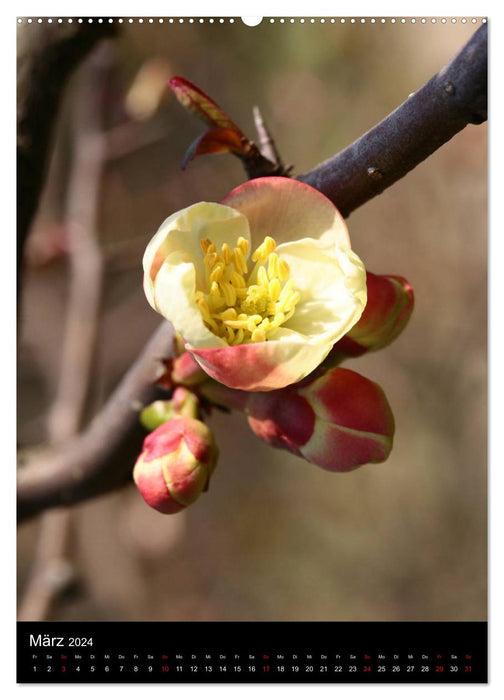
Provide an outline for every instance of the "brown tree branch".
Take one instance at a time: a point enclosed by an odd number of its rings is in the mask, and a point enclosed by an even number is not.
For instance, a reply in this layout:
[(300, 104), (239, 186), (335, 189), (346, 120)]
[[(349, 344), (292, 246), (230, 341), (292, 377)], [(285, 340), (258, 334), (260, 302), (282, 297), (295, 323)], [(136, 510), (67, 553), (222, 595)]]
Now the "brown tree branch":
[[(482, 26), (454, 60), (382, 122), (341, 153), (299, 178), (325, 193), (340, 209), (345, 216), (392, 184), (469, 123), (480, 123), (486, 119), (486, 26)], [(21, 519), (58, 505), (74, 503), (111, 490), (124, 484), (130, 477), (134, 459), (140, 449), (143, 432), (139, 425), (136, 406), (152, 401), (156, 393), (152, 383), (156, 375), (157, 360), (170, 354), (172, 339), (169, 325), (163, 323), (102, 411), (83, 434), (52, 456), (40, 458), (19, 471), (18, 492), (18, 512)]]
[(344, 217), (400, 179), (468, 124), (479, 124), (487, 119), (487, 27), (485, 23), (454, 58), (437, 74), (380, 123), (334, 157), (322, 163), (298, 179), (321, 191), (336, 205)]
[(145, 432), (138, 421), (138, 411), (144, 405), (153, 401), (159, 393), (154, 384), (159, 374), (159, 361), (173, 353), (173, 333), (171, 324), (163, 322), (151, 338), (142, 353), (131, 367), (105, 406), (82, 434), (63, 445), (56, 451), (33, 457), (27, 466), (20, 468), (18, 474), (18, 518), (22, 520), (45, 509), (62, 505), (69, 505), (109, 491), (121, 486), (131, 477), (132, 457), (138, 454)]

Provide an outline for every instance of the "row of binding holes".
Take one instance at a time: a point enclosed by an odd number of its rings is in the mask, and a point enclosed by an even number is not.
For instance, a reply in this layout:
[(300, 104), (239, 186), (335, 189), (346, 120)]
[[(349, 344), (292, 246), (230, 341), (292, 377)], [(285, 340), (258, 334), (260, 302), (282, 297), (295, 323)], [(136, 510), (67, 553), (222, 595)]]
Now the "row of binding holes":
[(222, 18), (218, 19), (210, 18), (201, 18), (197, 19), (191, 18), (131, 18), (127, 19), (121, 18), (85, 18), (87, 19), (80, 18), (76, 19), (72, 18), (60, 18), (56, 19), (48, 18), (29, 19), (18, 18), (16, 22), (21, 23), (25, 21), (28, 23), (41, 23), (45, 22), (50, 23), (68, 23), (70, 24), (75, 22), (80, 24), (85, 23), (91, 24), (95, 22), (100, 24), (105, 23), (113, 23), (114, 21), (120, 24), (132, 24), (136, 23), (140, 24), (167, 23), (171, 24), (178, 23), (182, 24), (186, 22), (191, 24), (196, 23), (202, 23), (207, 22), (211, 24), (216, 23), (224, 24), (226, 21), (232, 24), (235, 22), (235, 18)]
[(458, 21), (465, 24), (469, 21), (473, 23), (481, 22), (486, 24), (486, 17), (479, 20), (475, 17), (470, 20), (466, 18), (459, 19), (455, 18), (446, 19), (448, 18), (402, 18), (398, 19), (394, 18), (382, 18), (378, 19), (374, 18), (343, 18), (337, 19), (333, 18), (329, 19), (324, 18), (310, 19), (301, 18), (279, 19), (271, 18), (268, 22), (273, 23), (277, 22), (282, 23), (293, 23), (298, 22), (302, 24), (307, 23), (329, 23), (333, 24), (337, 23), (366, 24), (364, 23), (377, 24), (375, 23), (384, 24), (388, 22), (394, 24), (419, 23), (423, 24), (430, 23), (435, 24), (438, 22), (444, 24), (449, 22), (454, 24)]
[[(479, 21), (486, 23), (486, 18), (479, 19), (475, 18), (470, 19), (464, 18), (407, 18), (378, 18), (342, 18), (338, 19), (314, 18), (309, 19), (303, 18), (270, 18), (268, 23), (292, 24), (296, 23), (305, 24), (325, 23), (332, 24), (338, 23), (343, 24), (347, 23), (354, 24), (383, 24), (388, 23), (395, 24), (418, 23), (423, 24), (430, 23), (434, 24), (438, 23), (445, 24), (450, 23), (454, 24), (459, 21), (463, 24), (470, 22), (474, 24)], [(89, 18), (85, 19), (61, 18), (56, 19), (50, 18), (26, 18), (18, 18), (17, 22), (21, 25), (25, 20), (28, 24), (35, 23), (74, 23), (110, 23), (114, 22), (132, 24), (136, 23), (140, 24), (167, 23), (172, 24), (177, 23), (182, 24), (186, 22), (190, 24), (197, 23), (202, 24), (206, 22), (211, 24), (218, 23), (223, 24), (227, 22), (231, 24), (235, 22), (235, 18), (201, 18), (197, 19), (191, 18), (131, 18), (127, 19), (119, 18)]]

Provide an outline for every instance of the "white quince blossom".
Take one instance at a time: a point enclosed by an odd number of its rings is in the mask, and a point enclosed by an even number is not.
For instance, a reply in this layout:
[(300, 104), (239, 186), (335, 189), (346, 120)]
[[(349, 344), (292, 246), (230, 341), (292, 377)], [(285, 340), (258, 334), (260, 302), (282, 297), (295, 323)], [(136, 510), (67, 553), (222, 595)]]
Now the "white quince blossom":
[(209, 376), (230, 387), (250, 391), (270, 391), (300, 381), (318, 367), (336, 342), (346, 334), (360, 318), (367, 301), (365, 267), (352, 250), (345, 222), (334, 205), (317, 190), (296, 180), (278, 177), (266, 177), (249, 181), (235, 189), (220, 203), (200, 202), (173, 214), (165, 220), (146, 248), (143, 260), (145, 293), (151, 306), (172, 323), (185, 342), (186, 348)]

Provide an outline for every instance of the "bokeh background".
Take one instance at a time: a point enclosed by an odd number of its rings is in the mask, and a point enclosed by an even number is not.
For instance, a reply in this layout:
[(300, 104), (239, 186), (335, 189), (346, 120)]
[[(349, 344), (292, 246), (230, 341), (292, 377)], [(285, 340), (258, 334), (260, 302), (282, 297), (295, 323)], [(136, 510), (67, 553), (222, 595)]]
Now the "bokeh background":
[[(416, 309), (404, 334), (389, 348), (346, 364), (383, 386), (396, 417), (396, 441), (389, 461), (341, 475), (326, 472), (298, 458), (267, 447), (251, 434), (242, 415), (216, 414), (209, 419), (222, 453), (208, 493), (182, 515), (162, 516), (146, 506), (133, 485), (73, 507), (65, 520), (68, 538), (60, 566), (53, 574), (69, 580), (44, 614), (56, 620), (486, 620), (486, 126), (470, 126), (386, 192), (353, 213), (347, 220), (354, 248), (372, 272), (405, 275), (416, 292)], [(173, 75), (185, 76), (210, 94), (253, 139), (252, 107), (259, 104), (285, 162), (299, 175), (354, 141), (414, 92), (457, 52), (477, 28), (469, 23), (425, 24), (275, 23), (249, 29), (240, 22), (189, 23), (124, 24), (117, 39), (100, 49), (106, 70), (103, 123), (110, 145), (97, 185), (95, 229), (105, 265), (104, 290), (88, 414), (98, 411), (160, 321), (141, 292), (141, 259), (145, 245), (164, 218), (180, 208), (201, 200), (218, 201), (246, 176), (233, 156), (200, 157), (183, 173), (179, 167), (186, 148), (204, 128), (162, 85)], [(76, 109), (93, 67), (86, 61), (71, 80), (59, 120), (54, 151), (43, 200), (26, 249), (19, 348), (18, 441), (22, 450), (46, 443), (48, 418), (57, 391), (68, 293), (67, 222), (72, 203), (89, 194), (77, 190), (75, 140)], [(19, 603), (23, 609), (46, 515), (22, 524), (18, 535)], [(36, 27), (20, 27), (20, 46)]]

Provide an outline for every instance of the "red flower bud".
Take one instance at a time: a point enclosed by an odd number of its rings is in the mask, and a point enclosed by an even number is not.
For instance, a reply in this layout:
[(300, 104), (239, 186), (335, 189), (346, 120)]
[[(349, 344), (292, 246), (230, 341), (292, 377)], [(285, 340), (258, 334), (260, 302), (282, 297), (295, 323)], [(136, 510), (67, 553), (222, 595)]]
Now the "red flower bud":
[(367, 271), (366, 278), (368, 298), (366, 306), (360, 319), (343, 338), (335, 344), (328, 358), (332, 365), (348, 357), (357, 357), (368, 352), (378, 350), (390, 344), (403, 330), (410, 318), (414, 304), (414, 297), (412, 287), (404, 278), (398, 276), (382, 275), (376, 275)]
[(290, 387), (272, 392), (251, 393), (246, 409), (250, 426), (258, 437), (274, 447), (283, 448), (327, 470), (344, 472), (365, 464), (385, 461), (391, 451), (394, 431), (394, 418), (384, 393), (378, 385), (355, 372), (347, 369), (333, 368), (323, 375)]
[(217, 461), (218, 451), (209, 428), (199, 420), (181, 415), (165, 423), (148, 435), (145, 439), (142, 452), (134, 467), (133, 478), (141, 494), (148, 505), (163, 513), (176, 513), (192, 503), (208, 488), (209, 479)]

